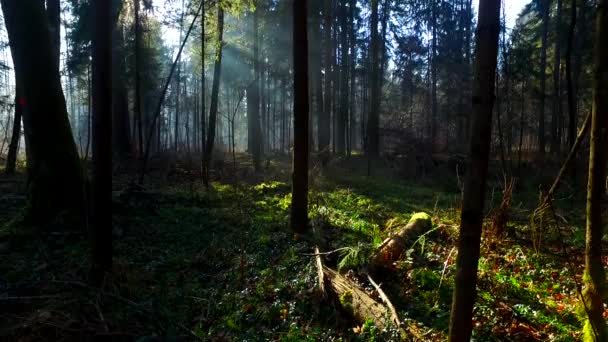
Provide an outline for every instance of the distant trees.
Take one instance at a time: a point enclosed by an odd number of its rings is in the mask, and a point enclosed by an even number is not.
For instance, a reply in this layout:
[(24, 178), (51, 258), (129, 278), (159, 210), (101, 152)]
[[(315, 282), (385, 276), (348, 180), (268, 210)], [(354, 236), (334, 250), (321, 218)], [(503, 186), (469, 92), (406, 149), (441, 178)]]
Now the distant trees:
[(48, 223), (61, 213), (68, 213), (80, 220), (84, 212), (84, 177), (68, 119), (65, 99), (62, 91), (55, 47), (52, 42), (47, 17), (43, 3), (39, 0), (28, 0), (18, 1), (2, 0), (1, 2), (9, 38), (17, 82), (19, 86), (17, 92), (20, 96), (19, 101), (23, 106), (23, 117), (27, 154), (27, 169), (29, 194), (28, 215), (32, 222), (39, 224)]
[(495, 77), (498, 49), (498, 38), (500, 30), (500, 0), (481, 0), (479, 6), (479, 16), (476, 37), (477, 41), (476, 46), (474, 84), (472, 100), (473, 112), (467, 171), (464, 185), (460, 227), (456, 265), (455, 283), (449, 328), (449, 341), (469, 341), (471, 336), (473, 307), (476, 294), (477, 271), (479, 257), (486, 187), (486, 183), (492, 131), (492, 114), (494, 102)]
[(370, 28), (371, 32), (370, 44), (371, 46), (370, 50), (371, 58), (370, 57), (371, 69), (370, 73), (371, 83), (370, 87), (371, 97), (370, 101), (371, 103), (367, 123), (367, 149), (366, 151), (369, 155), (369, 157), (376, 157), (380, 154), (379, 138), (380, 94), (381, 89), (380, 88), (379, 74), (381, 58), (380, 60), (379, 41), (380, 39), (378, 33), (378, 0), (372, 0), (371, 3), (372, 8), (371, 17), (371, 24)]
[(293, 48), (294, 82), (294, 145), (292, 171), (292, 192), (291, 215), (290, 221), (292, 230), (297, 233), (305, 233), (308, 229), (308, 187), (309, 131), (309, 106), (308, 61), (307, 21), (307, 0), (295, 0), (293, 4)]
[(586, 237), (585, 270), (584, 277), (585, 288), (583, 296), (584, 302), (584, 308), (590, 318), (585, 322), (584, 333), (584, 341), (608, 341), (608, 329), (603, 315), (604, 311), (604, 300), (606, 293), (606, 276), (602, 258), (602, 242), (605, 220), (602, 216), (606, 208), (606, 194), (607, 190), (606, 165), (608, 158), (608, 90), (608, 28), (608, 0), (600, 0), (597, 7), (596, 22), (595, 51), (593, 60), (594, 66), (592, 117), (587, 192)]

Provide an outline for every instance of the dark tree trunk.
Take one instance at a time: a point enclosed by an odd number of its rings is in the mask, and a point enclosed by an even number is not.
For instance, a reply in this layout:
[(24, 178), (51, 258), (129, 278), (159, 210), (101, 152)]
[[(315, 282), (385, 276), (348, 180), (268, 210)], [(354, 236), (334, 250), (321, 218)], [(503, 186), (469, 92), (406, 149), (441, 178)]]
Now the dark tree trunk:
[(140, 70), (141, 60), (141, 25), (140, 20), (140, 0), (135, 0), (135, 59), (135, 64), (135, 94), (134, 105), (135, 117), (137, 121), (138, 150), (137, 154), (139, 158), (142, 158), (144, 154), (143, 121), (141, 105), (141, 74)]
[(542, 16), (542, 43), (541, 50), (540, 73), (540, 103), (538, 113), (538, 148), (541, 159), (544, 158), (545, 150), (545, 109), (546, 87), (546, 70), (547, 58), (548, 36), (550, 0), (540, 0)]
[(566, 66), (567, 93), (568, 103), (568, 117), (569, 121), (568, 126), (568, 144), (570, 148), (573, 146), (576, 138), (576, 95), (574, 91), (572, 68), (572, 53), (574, 41), (575, 31), (577, 23), (577, 17), (576, 0), (572, 0), (570, 11), (570, 22), (565, 60)]
[(329, 158), (330, 138), (331, 98), (332, 89), (331, 84), (331, 70), (332, 58), (331, 43), (332, 37), (331, 33), (332, 29), (332, 0), (324, 0), (325, 7), (323, 12), (324, 24), (324, 45), (325, 49), (324, 68), (325, 72), (324, 77), (324, 109), (320, 114), (319, 118), (318, 139), (319, 151), (321, 155), (322, 162), (325, 166)]
[(603, 299), (606, 293), (606, 276), (602, 258), (602, 241), (604, 230), (603, 213), (605, 209), (606, 191), (606, 166), (608, 155), (606, 148), (608, 144), (608, 43), (608, 0), (599, 0), (596, 19), (593, 85), (593, 99), (587, 195), (586, 230), (585, 277), (583, 277), (585, 285), (584, 295), (585, 307), (589, 319), (584, 326), (584, 341), (608, 341), (608, 330), (603, 316), (604, 308)]
[(249, 124), (250, 144), (250, 152), (252, 156), (254, 168), (256, 172), (260, 170), (261, 166), (261, 155), (262, 151), (260, 113), (260, 84), (262, 81), (260, 70), (259, 49), (258, 24), (259, 9), (256, 9), (253, 15), (252, 29), (253, 47), (253, 80), (249, 88), (247, 96), (248, 98), (248, 109), (252, 110), (247, 114), (250, 118)]
[(112, 267), (112, 163), (111, 139), (112, 129), (112, 82), (111, 78), (112, 72), (111, 34), (112, 30), (110, 2), (103, 0), (93, 0), (95, 14), (94, 32), (92, 42), (93, 71), (92, 69), (93, 89), (93, 169), (91, 205), (91, 225), (90, 235), (92, 242), (92, 269), (91, 274), (93, 282), (97, 285), (103, 284), (104, 276)]
[(434, 151), (437, 137), (438, 124), (437, 120), (438, 116), (437, 91), (437, 61), (436, 63), (437, 55), (437, 7), (436, 2), (440, 0), (431, 0), (432, 2), (431, 6), (432, 34), (431, 59), (431, 120), (431, 149)]
[(555, 36), (554, 55), (553, 78), (553, 93), (552, 116), (551, 128), (552, 132), (551, 150), (552, 154), (559, 153), (560, 147), (559, 125), (561, 114), (561, 96), (560, 92), (561, 66), (561, 22), (562, 0), (557, 0), (557, 9), (555, 21)]
[(12, 53), (16, 79), (20, 89), (16, 92), (22, 95), (24, 128), (28, 159), (28, 179), (29, 193), (28, 218), (36, 224), (50, 222), (60, 213), (74, 214), (79, 223), (84, 213), (83, 175), (76, 147), (71, 132), (64, 96), (61, 87), (59, 71), (54, 63), (41, 63), (41, 61), (54, 61), (55, 55), (44, 9), (40, 1), (34, 0), (11, 1), (1, 0)]
[(201, 100), (200, 111), (201, 121), (200, 125), (201, 131), (200, 137), (201, 147), (201, 173), (203, 174), (205, 170), (204, 166), (206, 146), (206, 107), (205, 103), (206, 97), (205, 62), (205, 16), (204, 1), (202, 1), (201, 6), (201, 42), (200, 40), (201, 47), (201, 89), (200, 94)]
[(379, 154), (379, 119), (380, 101), (379, 76), (380, 70), (378, 32), (378, 0), (372, 0), (371, 25), (371, 60), (371, 84), (370, 89), (371, 93), (370, 100), (371, 104), (368, 117), (367, 130), (367, 153), (369, 158), (376, 158)]
[(347, 39), (348, 25), (348, 11), (346, 7), (347, 2), (343, 0), (340, 6), (340, 22), (341, 26), (340, 31), (341, 61), (340, 94), (340, 101), (339, 114), (337, 120), (337, 137), (337, 154), (344, 155), (346, 151), (346, 129), (348, 117), (349, 96), (348, 79), (348, 73), (349, 69), (348, 62), (350, 58), (348, 54), (349, 47)]
[(53, 48), (54, 58), (54, 62), (56, 63), (56, 67), (59, 71), (60, 65), (60, 19), (61, 15), (60, 0), (46, 0), (46, 10), (49, 26)]
[(114, 67), (112, 69), (112, 106), (112, 143), (113, 155), (119, 160), (124, 160), (129, 156), (131, 147), (129, 113), (127, 93), (124, 76), (127, 75), (124, 52), (124, 39), (121, 30), (121, 25), (119, 21), (119, 17), (122, 6), (114, 6), (112, 16), (112, 63)]
[(218, 100), (220, 81), (223, 44), (224, 18), (224, 12), (220, 4), (218, 4), (217, 23), (217, 30), (218, 34), (217, 43), (218, 41), (215, 62), (210, 106), (208, 135), (205, 148), (203, 172), (203, 181), (206, 187), (209, 187), (209, 168), (211, 163), (215, 137), (218, 106)]
[(496, 70), (498, 49), (498, 39), (500, 28), (500, 0), (480, 0), (477, 34), (477, 44), (474, 87), (472, 102), (473, 106), (472, 129), (469, 150), (468, 164), (463, 193), (463, 205), (461, 213), (461, 221), (456, 264), (456, 274), (449, 329), (449, 341), (469, 341), (471, 336), (473, 307), (475, 299), (478, 262), (479, 257), (489, 155), (492, 130), (492, 111), (494, 103), (494, 79)]
[(308, 218), (307, 214), (308, 206), (308, 161), (309, 157), (308, 144), (308, 126), (309, 122), (308, 117), (309, 113), (308, 102), (308, 60), (307, 31), (306, 16), (300, 14), (306, 13), (307, 4), (305, 0), (293, 1), (293, 40), (294, 44), (293, 53), (294, 75), (294, 151), (293, 155), (291, 220), (290, 221), (292, 230), (297, 233), (305, 233), (308, 229)]

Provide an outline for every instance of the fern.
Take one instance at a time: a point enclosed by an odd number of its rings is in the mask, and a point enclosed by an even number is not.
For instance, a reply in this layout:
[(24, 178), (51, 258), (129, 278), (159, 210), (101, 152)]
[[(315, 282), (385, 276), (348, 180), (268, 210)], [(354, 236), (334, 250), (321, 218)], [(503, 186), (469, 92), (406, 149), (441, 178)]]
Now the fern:
[(353, 269), (367, 264), (369, 259), (371, 255), (371, 250), (370, 246), (359, 244), (357, 246), (347, 247), (341, 252), (341, 258), (337, 265), (339, 271), (345, 269)]

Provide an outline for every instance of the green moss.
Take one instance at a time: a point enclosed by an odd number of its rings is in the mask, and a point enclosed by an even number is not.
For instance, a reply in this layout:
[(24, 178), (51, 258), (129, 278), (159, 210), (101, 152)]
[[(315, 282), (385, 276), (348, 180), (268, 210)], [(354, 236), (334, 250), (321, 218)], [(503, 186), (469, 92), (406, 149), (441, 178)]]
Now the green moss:
[(349, 290), (342, 294), (339, 298), (340, 302), (342, 306), (346, 311), (351, 312), (353, 311), (352, 301), (353, 299), (352, 294), (353, 293)]
[(408, 222), (408, 223), (412, 223), (418, 221), (424, 221), (426, 225), (427, 224), (429, 228), (432, 227), (432, 219), (430, 215), (424, 212), (418, 212), (414, 214), (413, 214)]

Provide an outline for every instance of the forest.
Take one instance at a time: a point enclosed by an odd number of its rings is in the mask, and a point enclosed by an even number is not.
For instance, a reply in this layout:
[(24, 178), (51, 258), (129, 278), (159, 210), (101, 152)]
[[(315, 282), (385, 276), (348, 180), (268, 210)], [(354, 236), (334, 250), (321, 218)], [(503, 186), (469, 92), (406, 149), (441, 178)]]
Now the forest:
[(0, 0), (0, 341), (586, 341), (608, 341), (608, 231), (608, 0)]

